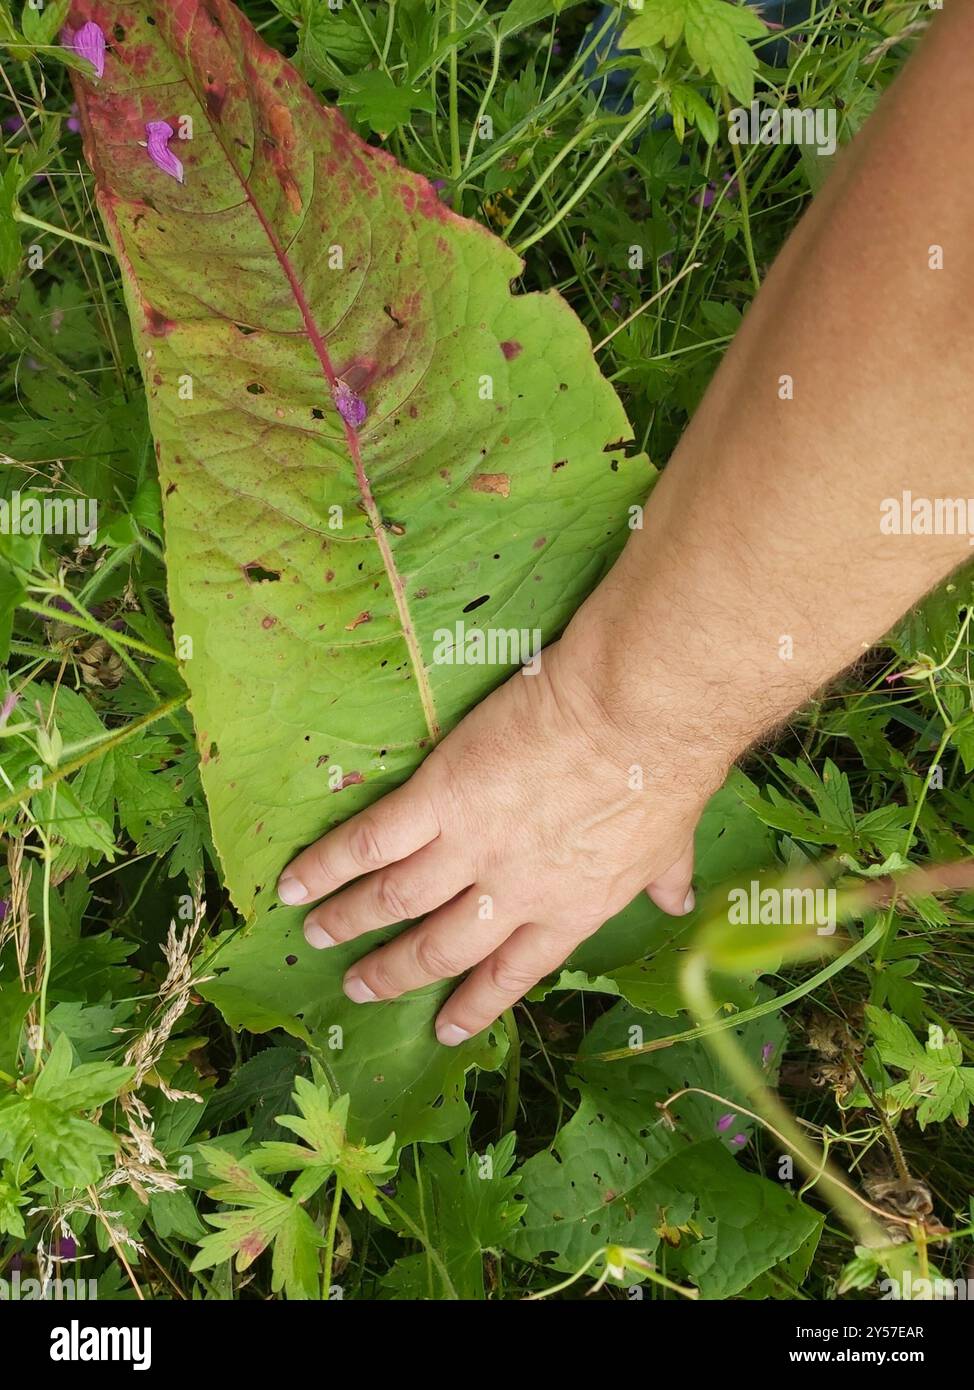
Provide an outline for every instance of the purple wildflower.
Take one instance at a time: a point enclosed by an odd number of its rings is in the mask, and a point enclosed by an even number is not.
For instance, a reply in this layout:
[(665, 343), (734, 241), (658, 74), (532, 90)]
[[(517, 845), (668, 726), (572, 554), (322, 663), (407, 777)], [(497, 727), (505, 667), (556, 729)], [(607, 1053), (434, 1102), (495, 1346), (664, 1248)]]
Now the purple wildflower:
[(728, 1113), (721, 1116), (716, 1123), (716, 1128), (718, 1132), (723, 1133), (733, 1124), (736, 1119), (736, 1115), (732, 1113)]
[(703, 209), (709, 209), (713, 204), (715, 196), (715, 187), (712, 183), (707, 183), (702, 190), (692, 195), (690, 201), (696, 206), (702, 206)]
[[(74, 611), (71, 604), (65, 598), (55, 595), (49, 599), (46, 605), (49, 608), (56, 609), (62, 612), (70, 613)], [(44, 617), (44, 621), (48, 621), (48, 617)]]
[(78, 107), (77, 103), (72, 103), (69, 116), (66, 123), (68, 131), (72, 133), (79, 133), (81, 128), (78, 116)]
[(101, 78), (104, 72), (106, 45), (105, 35), (99, 24), (89, 21), (76, 31), (66, 27), (62, 32), (61, 37), (64, 46), (88, 61), (92, 65), (96, 77)]
[(333, 390), (333, 396), (336, 408), (343, 419), (351, 428), (358, 429), (364, 421), (368, 413), (366, 404), (345, 382), (338, 380)]
[(183, 183), (183, 164), (169, 148), (169, 142), (175, 133), (171, 125), (165, 121), (154, 121), (146, 123), (147, 148), (150, 159), (160, 170)]
[(3, 119), (2, 123), (3, 129), (11, 133), (16, 133), (24, 127), (24, 119), (19, 115), (15, 114)]
[(71, 1237), (60, 1237), (53, 1244), (49, 1252), (52, 1260), (72, 1260), (76, 1258), (78, 1251), (77, 1242)]
[(768, 1042), (763, 1045), (761, 1050), (762, 1064), (767, 1068), (775, 1051), (775, 1044), (772, 1042)]
[(4, 698), (2, 704), (0, 704), (0, 728), (4, 727), (9, 717), (16, 705), (19, 699), (19, 695), (11, 690)]
[(741, 1148), (747, 1144), (747, 1137), (744, 1133), (735, 1134), (730, 1141), (731, 1145), (736, 1148)]

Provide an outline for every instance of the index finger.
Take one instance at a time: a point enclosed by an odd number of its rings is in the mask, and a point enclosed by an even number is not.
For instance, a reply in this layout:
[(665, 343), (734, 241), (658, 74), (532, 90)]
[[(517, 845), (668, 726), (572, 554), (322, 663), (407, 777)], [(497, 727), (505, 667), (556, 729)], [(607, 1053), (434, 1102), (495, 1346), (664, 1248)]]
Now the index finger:
[(301, 852), (284, 870), (277, 883), (278, 897), (287, 905), (298, 905), (326, 896), (354, 878), (403, 859), (430, 843), (440, 831), (430, 798), (410, 781), (388, 794), (373, 806), (357, 814)]

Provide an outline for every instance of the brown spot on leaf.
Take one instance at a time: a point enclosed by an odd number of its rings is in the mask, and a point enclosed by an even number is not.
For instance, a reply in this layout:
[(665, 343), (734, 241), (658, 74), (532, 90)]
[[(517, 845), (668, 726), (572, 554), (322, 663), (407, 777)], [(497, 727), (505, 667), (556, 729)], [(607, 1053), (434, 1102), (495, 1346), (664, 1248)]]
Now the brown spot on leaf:
[(505, 340), (500, 343), (501, 350), (507, 360), (511, 360), (518, 356), (522, 350), (522, 344), (515, 340)]
[(477, 473), (472, 478), (470, 484), (471, 489), (478, 492), (495, 494), (507, 498), (510, 494), (510, 476), (505, 473)]
[(359, 626), (372, 621), (372, 614), (368, 611), (363, 611), (350, 623), (345, 625), (345, 630), (350, 631), (354, 630)]
[(160, 337), (166, 337), (176, 324), (151, 305), (143, 303), (147, 331), (153, 336)]
[(343, 776), (340, 786), (332, 790), (335, 792), (342, 790), (349, 786), (363, 784), (364, 778), (360, 771), (352, 771)]
[(205, 89), (205, 103), (208, 114), (215, 120), (220, 120), (227, 96), (226, 86), (215, 84)]
[(264, 629), (271, 629), (277, 622), (277, 618), (270, 615), (263, 617), (261, 625)]

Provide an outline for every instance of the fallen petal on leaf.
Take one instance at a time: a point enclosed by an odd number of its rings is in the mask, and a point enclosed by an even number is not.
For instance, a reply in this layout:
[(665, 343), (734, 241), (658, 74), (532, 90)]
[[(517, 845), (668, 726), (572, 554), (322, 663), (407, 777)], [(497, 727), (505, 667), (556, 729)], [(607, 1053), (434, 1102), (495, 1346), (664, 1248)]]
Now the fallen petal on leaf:
[(101, 78), (104, 73), (106, 45), (105, 34), (99, 25), (89, 20), (76, 31), (66, 27), (61, 34), (63, 46), (85, 59), (91, 64), (97, 77)]
[(173, 128), (165, 120), (146, 123), (147, 146), (149, 157), (157, 167), (182, 183), (183, 179), (183, 164), (169, 149), (169, 142), (174, 134)]

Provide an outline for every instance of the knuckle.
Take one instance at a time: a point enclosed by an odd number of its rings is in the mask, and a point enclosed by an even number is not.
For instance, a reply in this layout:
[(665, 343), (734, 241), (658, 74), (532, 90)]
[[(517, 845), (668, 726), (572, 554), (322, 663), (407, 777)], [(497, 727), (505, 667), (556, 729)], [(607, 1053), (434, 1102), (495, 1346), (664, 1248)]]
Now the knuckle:
[(444, 949), (442, 944), (429, 934), (422, 934), (417, 937), (415, 948), (415, 957), (418, 966), (423, 973), (434, 979), (450, 978), (459, 973), (460, 967), (452, 956)]
[(398, 996), (402, 991), (402, 987), (395, 977), (384, 954), (380, 952), (371, 959), (368, 975), (368, 983), (378, 997), (385, 999)]
[(507, 959), (502, 955), (495, 955), (490, 962), (488, 972), (488, 980), (493, 989), (503, 995), (522, 995), (536, 983), (537, 976), (523, 966)]
[(314, 921), (338, 942), (343, 942), (351, 939), (357, 934), (343, 906), (336, 902), (324, 904), (316, 913)]
[(392, 922), (407, 920), (412, 914), (401, 889), (392, 874), (385, 874), (377, 877), (375, 885), (375, 902), (381, 914)]
[(372, 819), (365, 817), (354, 828), (349, 839), (349, 852), (355, 864), (364, 870), (381, 865), (384, 858)]

